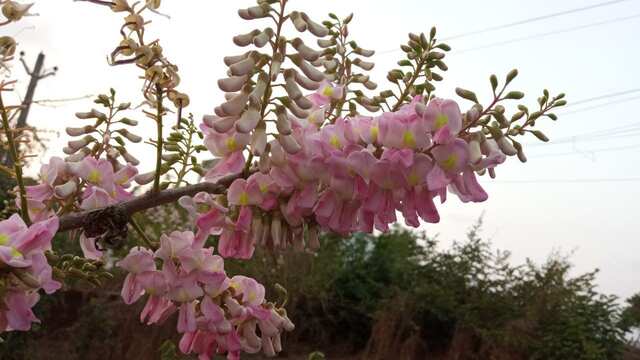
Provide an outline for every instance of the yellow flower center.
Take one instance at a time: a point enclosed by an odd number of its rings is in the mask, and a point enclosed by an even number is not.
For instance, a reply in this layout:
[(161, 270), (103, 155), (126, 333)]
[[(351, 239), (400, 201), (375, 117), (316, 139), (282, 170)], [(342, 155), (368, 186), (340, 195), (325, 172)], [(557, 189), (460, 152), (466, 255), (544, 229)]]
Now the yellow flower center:
[(440, 163), (441, 167), (446, 170), (450, 170), (454, 169), (457, 164), (458, 160), (458, 156), (455, 154), (451, 154), (449, 157)]
[(341, 149), (342, 147), (341, 143), (337, 135), (332, 135), (329, 141), (330, 145), (336, 149)]
[(414, 186), (415, 186), (420, 182), (420, 178), (419, 177), (415, 170), (411, 170), (407, 180), (408, 180), (409, 185)]
[(88, 181), (92, 183), (97, 184), (101, 182), (102, 178), (102, 174), (96, 169), (92, 170), (91, 170), (88, 176)]
[(235, 151), (238, 145), (235, 139), (236, 138), (231, 137), (226, 140), (226, 146), (228, 150), (228, 151), (232, 152)]
[(247, 193), (246, 192), (242, 192), (239, 197), (239, 203), (241, 206), (245, 206), (248, 205), (249, 201), (249, 197)]
[(436, 130), (439, 130), (440, 129), (449, 123), (449, 119), (448, 119), (447, 115), (443, 114), (439, 114), (436, 118), (435, 122), (435, 126)]
[(334, 94), (334, 90), (333, 87), (327, 86), (322, 90), (322, 94), (327, 97), (329, 97), (333, 95)]
[(268, 186), (264, 184), (260, 184), (259, 187), (260, 191), (263, 193), (267, 193), (269, 189), (268, 190)]
[(415, 148), (416, 146), (416, 141), (415, 137), (412, 132), (411, 132), (407, 130), (407, 131), (404, 132), (403, 137), (403, 145), (406, 147), (411, 148)]
[(11, 247), (11, 256), (14, 257), (21, 257), (24, 255), (21, 252), (14, 247)]
[(255, 291), (251, 291), (247, 294), (247, 298), (248, 302), (253, 302), (257, 299), (257, 295)]
[(379, 130), (378, 126), (373, 126), (370, 129), (370, 133), (372, 143), (373, 142), (377, 141), (378, 136), (379, 132)]
[(9, 240), (9, 236), (6, 234), (0, 234), (0, 246), (6, 246), (8, 244)]

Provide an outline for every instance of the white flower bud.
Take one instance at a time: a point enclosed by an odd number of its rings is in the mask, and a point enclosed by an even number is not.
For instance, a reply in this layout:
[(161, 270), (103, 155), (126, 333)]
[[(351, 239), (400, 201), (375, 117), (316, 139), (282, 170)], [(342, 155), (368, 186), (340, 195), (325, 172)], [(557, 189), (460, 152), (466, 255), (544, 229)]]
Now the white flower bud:
[(294, 70), (295, 72), (296, 77), (296, 81), (299, 85), (307, 90), (311, 91), (316, 90), (320, 87), (321, 83), (319, 82), (314, 81), (306, 77), (298, 72)]
[(500, 149), (505, 155), (512, 156), (516, 155), (518, 152), (511, 142), (506, 136), (503, 136), (496, 140), (496, 141)]
[(374, 67), (376, 65), (372, 62), (363, 61), (362, 59), (358, 58), (356, 58), (352, 63), (357, 66), (367, 71), (371, 71)]
[(276, 354), (271, 339), (264, 334), (262, 334), (262, 339), (261, 337), (262, 343), (262, 350), (266, 357), (274, 357)]
[(270, 39), (274, 36), (274, 31), (270, 28), (266, 28), (266, 29), (258, 34), (258, 35), (254, 37), (253, 42), (253, 43), (256, 47), (261, 48), (268, 44)]
[(242, 92), (236, 95), (230, 100), (226, 102), (221, 105), (221, 110), (222, 108), (224, 114), (229, 115), (240, 115), (244, 109), (247, 102), (249, 98), (249, 91), (248, 87), (245, 87)]
[(135, 182), (141, 185), (145, 185), (151, 183), (155, 178), (155, 171), (150, 171), (152, 172), (149, 172), (137, 175), (134, 179)]
[(128, 152), (124, 151), (125, 152), (121, 152), (121, 154), (126, 162), (134, 166), (136, 166), (140, 164), (140, 161), (135, 157)]
[(236, 76), (240, 76), (249, 74), (254, 68), (257, 60), (255, 55), (249, 56), (245, 59), (235, 63), (229, 66), (229, 70), (232, 75)]
[(231, 129), (234, 125), (238, 119), (238, 117), (226, 117), (222, 118), (218, 118), (218, 119), (213, 125), (214, 130), (215, 130), (220, 133), (225, 133)]
[(250, 33), (238, 35), (234, 37), (233, 38), (233, 42), (238, 46), (244, 47), (249, 45), (253, 43), (254, 38), (261, 33), (259, 30), (254, 30), (250, 32)]
[(309, 111), (304, 110), (299, 107), (293, 102), (289, 99), (288, 98), (284, 98), (283, 100), (282, 98), (282, 103), (290, 110), (292, 114), (301, 119), (307, 118), (310, 114)]
[(296, 73), (294, 69), (289, 69), (284, 71), (285, 83), (285, 89), (287, 93), (291, 99), (295, 100), (302, 97), (302, 93), (295, 80), (296, 78)]
[(292, 135), (281, 135), (277, 137), (277, 139), (282, 146), (283, 149), (288, 153), (293, 155), (294, 154), (298, 153), (301, 149), (301, 147), (296, 140)]
[(318, 46), (320, 46), (322, 48), (328, 48), (337, 44), (335, 38), (330, 38), (332, 39), (319, 39), (317, 40)]
[[(72, 155), (65, 158), (65, 161), (72, 163), (81, 161), (83, 159), (91, 154), (91, 151), (87, 148), (83, 148), (79, 150), (79, 151)], [(65, 153), (67, 153), (66, 150)]]
[(246, 83), (248, 79), (247, 75), (242, 76), (231, 76), (233, 77), (218, 80), (218, 85), (221, 90), (229, 93), (234, 92), (240, 91)]
[(255, 129), (257, 125), (260, 120), (260, 113), (259, 108), (254, 107), (250, 107), (250, 108), (243, 112), (239, 120), (235, 124), (236, 130), (240, 133), (248, 133)]
[(95, 127), (91, 126), (84, 126), (86, 127), (75, 128), (71, 127), (67, 127), (65, 130), (68, 135), (71, 136), (79, 136), (87, 134), (92, 132), (95, 131)]
[(267, 143), (266, 127), (263, 123), (256, 128), (252, 135), (251, 146), (252, 151), (254, 155), (259, 156), (265, 152)]
[(241, 55), (224, 57), (223, 60), (226, 66), (230, 66), (239, 62), (246, 59), (252, 52), (250, 51), (246, 53)]
[(304, 59), (308, 61), (313, 61), (317, 60), (320, 56), (320, 53), (316, 51), (305, 45), (302, 39), (298, 38), (297, 38), (291, 41), (291, 43), (293, 46)]
[(302, 12), (301, 11), (300, 15), (307, 25), (308, 30), (314, 35), (318, 37), (324, 37), (328, 35), (329, 31), (326, 27), (311, 20), (306, 13)]
[(65, 184), (56, 186), (54, 189), (54, 193), (57, 198), (61, 199), (65, 199), (74, 194), (77, 188), (76, 182), (72, 180), (68, 180)]
[(298, 105), (301, 109), (305, 110), (309, 110), (313, 108), (314, 106), (313, 102), (311, 102), (308, 98), (304, 97), (300, 97), (294, 100), (297, 106)]
[(276, 127), (280, 135), (290, 135), (292, 130), (291, 129), (291, 120), (289, 120), (289, 116), (286, 109), (279, 105), (276, 109), (276, 114), (277, 118), (276, 123)]
[(294, 26), (299, 32), (303, 32), (307, 30), (307, 24), (299, 12), (295, 11), (293, 11), (290, 15), (290, 17)]
[(265, 4), (260, 6), (251, 7), (247, 9), (247, 13), (254, 19), (261, 18), (268, 16), (271, 7)]
[(312, 80), (319, 82), (325, 80), (324, 74), (318, 70), (306, 61), (298, 54), (294, 54), (289, 57), (303, 73)]

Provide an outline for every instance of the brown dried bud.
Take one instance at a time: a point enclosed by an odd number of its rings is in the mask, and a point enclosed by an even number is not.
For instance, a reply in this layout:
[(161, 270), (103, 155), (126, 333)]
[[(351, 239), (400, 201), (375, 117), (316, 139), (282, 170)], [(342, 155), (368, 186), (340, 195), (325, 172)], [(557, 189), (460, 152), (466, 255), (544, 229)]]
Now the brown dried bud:
[(7, 20), (15, 22), (21, 20), (23, 16), (29, 15), (28, 13), (29, 9), (33, 6), (33, 3), (27, 4), (21, 4), (14, 1), (8, 1), (3, 4), (2, 9), (2, 13), (7, 19)]
[(16, 42), (12, 37), (8, 36), (4, 36), (0, 37), (0, 56), (4, 57), (8, 57), (13, 56), (16, 50), (16, 46), (17, 46)]

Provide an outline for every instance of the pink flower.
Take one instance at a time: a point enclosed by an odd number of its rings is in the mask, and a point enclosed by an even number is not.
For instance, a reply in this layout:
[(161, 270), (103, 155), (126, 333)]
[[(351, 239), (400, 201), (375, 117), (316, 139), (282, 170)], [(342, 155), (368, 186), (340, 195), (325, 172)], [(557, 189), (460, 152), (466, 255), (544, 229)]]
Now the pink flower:
[(428, 131), (432, 132), (434, 142), (438, 144), (444, 144), (453, 141), (462, 129), (462, 115), (456, 101), (437, 98), (433, 98), (428, 104), (424, 116), (426, 126)]
[(227, 193), (229, 204), (241, 206), (254, 205), (259, 205), (262, 201), (262, 193), (258, 182), (253, 181), (249, 182), (244, 179), (236, 179), (229, 187)]
[(240, 208), (240, 212), (235, 223), (227, 224), (223, 230), (218, 243), (218, 251), (223, 258), (228, 258), (250, 259), (255, 249), (255, 244), (250, 234), (252, 215), (251, 211), (249, 207), (244, 206)]
[(114, 194), (114, 174), (113, 167), (109, 161), (104, 159), (100, 159), (98, 160), (92, 157), (85, 157), (81, 162), (70, 164), (70, 168), (72, 173), (91, 184), (99, 187), (105, 191), (110, 195)]
[[(6, 319), (7, 325), (5, 329), (0, 329), (8, 331), (14, 330), (23, 331), (27, 331), (31, 328), (31, 324), (40, 322), (31, 310), (34, 305), (38, 302), (39, 296), (37, 292), (32, 292), (28, 293), (22, 292), (8, 292), (4, 298), (4, 304), (6, 308), (3, 315)], [(1, 313), (4, 310), (0, 310)]]

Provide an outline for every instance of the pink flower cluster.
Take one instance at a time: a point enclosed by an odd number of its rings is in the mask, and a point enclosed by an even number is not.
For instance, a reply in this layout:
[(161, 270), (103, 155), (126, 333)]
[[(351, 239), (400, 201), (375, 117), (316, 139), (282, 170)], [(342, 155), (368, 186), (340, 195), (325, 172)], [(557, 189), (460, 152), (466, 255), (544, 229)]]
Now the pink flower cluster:
[(425, 104), (419, 96), (396, 112), (388, 112), (376, 117), (361, 116), (342, 118), (323, 126), (327, 95), (333, 92), (325, 90), (308, 97), (322, 113), (302, 120), (289, 115), (290, 135), (280, 135), (258, 152), (252, 139), (256, 134), (243, 133), (229, 118), (207, 117), (201, 127), (206, 135), (205, 143), (214, 155), (223, 157), (207, 176), (210, 181), (229, 174), (241, 172), (244, 166), (244, 152), (250, 144), (251, 151), (260, 155), (259, 171), (244, 179), (236, 179), (230, 187), (225, 199), (193, 200), (208, 204), (207, 210), (199, 214), (197, 222), (200, 235), (220, 234), (219, 253), (225, 257), (250, 258), (256, 244), (278, 247), (288, 244), (303, 247), (303, 231), (310, 228), (308, 246), (316, 246), (317, 224), (322, 229), (344, 234), (359, 231), (371, 233), (374, 229), (387, 232), (390, 224), (396, 221), (396, 211), (402, 214), (407, 225), (417, 227), (423, 221), (434, 223), (440, 219), (434, 199), (438, 196), (442, 204), (446, 199), (447, 189), (465, 202), (482, 202), (488, 197), (475, 176), (506, 161), (506, 157), (496, 142), (483, 136), (472, 136), (463, 132), (463, 115), (455, 101), (436, 98)]
[[(133, 178), (138, 172), (136, 168), (130, 164), (124, 165), (116, 163), (119, 170), (115, 171), (113, 163), (104, 159), (98, 159), (88, 156), (77, 162), (69, 162), (57, 157), (51, 158), (50, 162), (42, 166), (40, 172), (41, 184), (26, 187), (30, 217), (35, 221), (44, 220), (56, 215), (55, 209), (71, 210), (76, 209), (88, 210), (106, 206), (130, 199), (132, 195), (127, 189), (130, 185)], [(98, 259), (102, 257), (102, 253), (95, 245), (95, 240), (82, 235), (80, 243), (85, 257), (92, 259)]]
[(54, 293), (61, 287), (60, 283), (52, 279), (52, 268), (48, 263), (44, 252), (51, 249), (51, 241), (58, 228), (58, 219), (54, 217), (34, 224), (28, 227), (16, 213), (8, 219), (0, 222), (0, 270), (7, 275), (0, 284), (0, 332), (17, 330), (26, 331), (31, 328), (31, 324), (39, 321), (32, 311), (32, 307), (38, 302), (39, 298), (38, 290), (42, 289), (48, 294)]
[[(192, 232), (175, 232), (161, 237), (161, 246), (155, 253), (148, 249), (136, 247), (117, 265), (128, 272), (122, 291), (123, 302), (130, 304), (140, 299), (143, 295), (148, 294), (147, 302), (140, 315), (140, 320), (150, 325), (162, 322), (178, 310), (177, 331), (183, 334), (179, 347), (183, 353), (197, 353), (201, 359), (210, 359), (216, 354), (227, 354), (227, 359), (239, 359), (240, 352), (255, 353), (262, 351), (270, 357), (281, 351), (280, 335), (283, 330), (293, 330), (293, 325), (284, 311), (264, 301), (265, 288), (253, 279), (242, 276), (227, 277), (222, 257), (213, 254), (213, 249), (203, 247), (202, 242), (198, 242)], [(260, 336), (255, 332), (259, 329)]]

